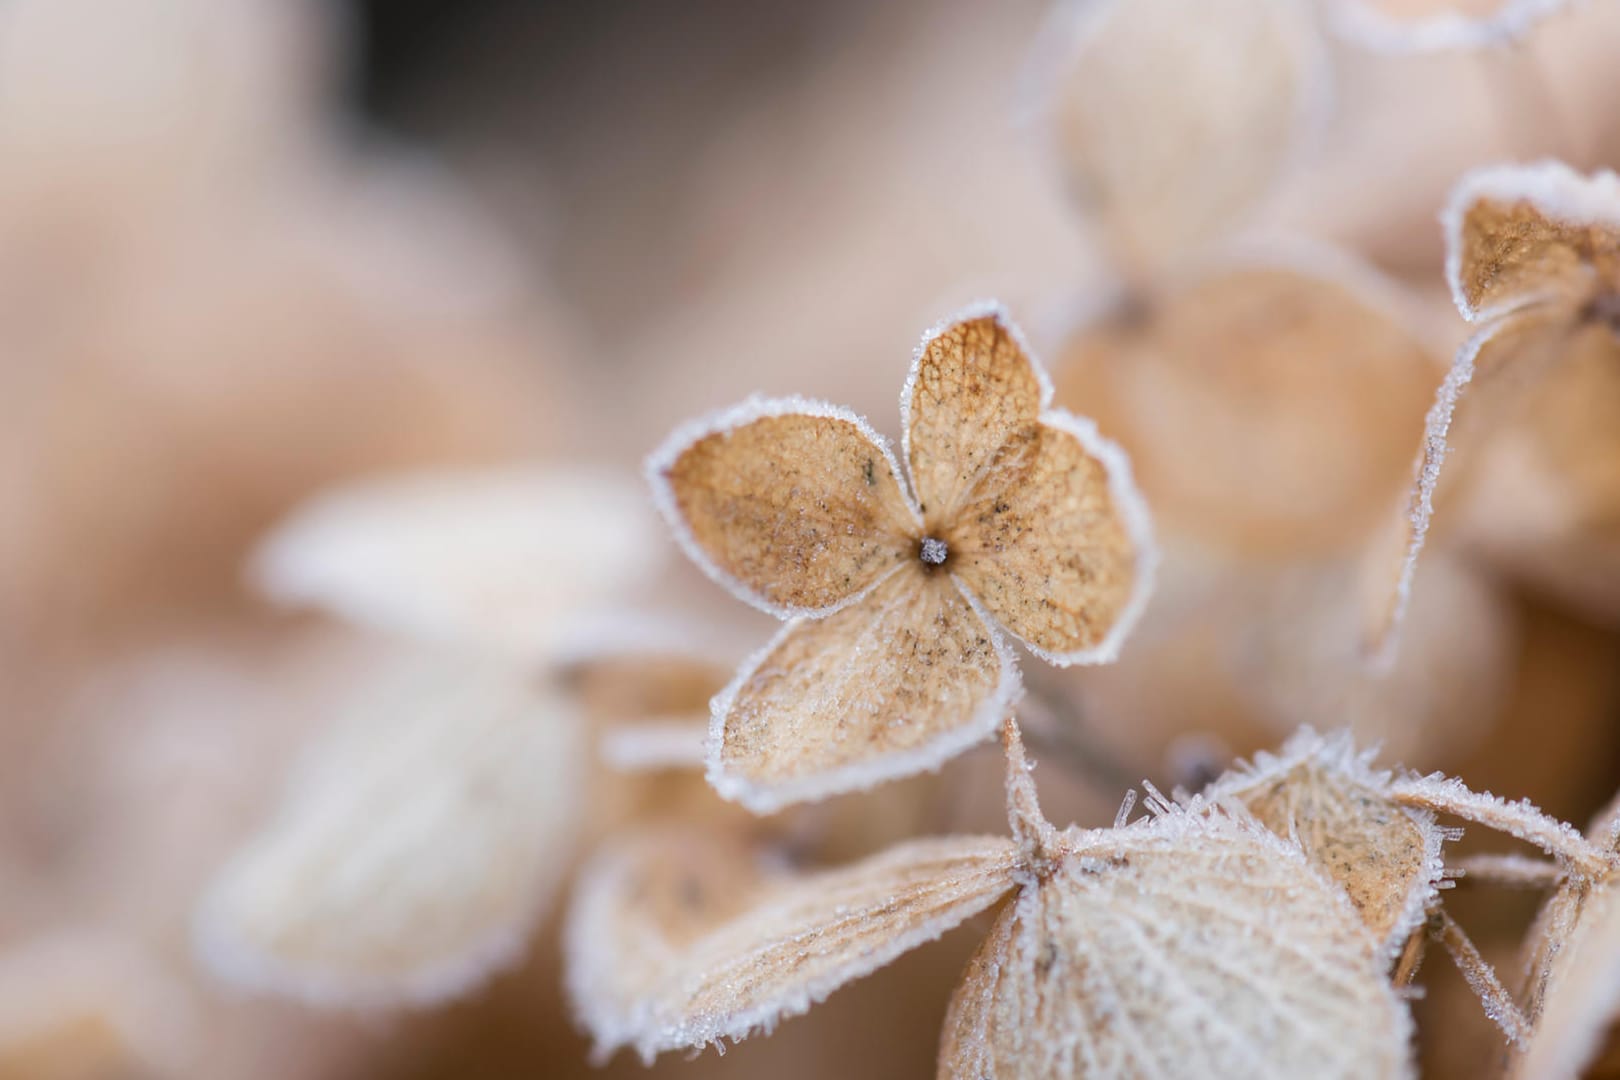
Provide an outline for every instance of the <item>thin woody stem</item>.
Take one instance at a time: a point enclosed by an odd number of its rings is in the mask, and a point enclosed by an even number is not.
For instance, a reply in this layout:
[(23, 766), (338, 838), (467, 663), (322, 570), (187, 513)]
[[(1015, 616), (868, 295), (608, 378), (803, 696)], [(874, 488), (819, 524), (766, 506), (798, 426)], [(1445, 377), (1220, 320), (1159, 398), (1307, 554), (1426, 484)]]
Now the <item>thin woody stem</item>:
[(1425, 957), (1430, 935), (1422, 932), (1415, 932), (1409, 939), (1403, 949), (1391, 977), (1393, 985), (1399, 988), (1409, 986), (1413, 983)]
[(1522, 1047), (1528, 1039), (1530, 1028), (1520, 1009), (1491, 966), (1486, 962), (1464, 930), (1445, 911), (1439, 910), (1431, 926), (1434, 937), (1445, 947), (1472, 990), (1480, 1000), (1488, 1017), (1495, 1022), (1512, 1045)]
[(1555, 861), (1508, 854), (1483, 854), (1462, 857), (1453, 863), (1452, 867), (1462, 872), (1455, 880), (1462, 886), (1476, 884), (1531, 889), (1546, 889), (1557, 885), (1566, 875), (1565, 867)]
[(1426, 777), (1410, 777), (1393, 781), (1388, 794), (1397, 803), (1453, 815), (1512, 836), (1540, 848), (1559, 859), (1584, 876), (1598, 876), (1610, 868), (1610, 858), (1569, 825), (1549, 816), (1527, 801), (1509, 802), (1493, 795), (1473, 792), (1457, 781), (1436, 774)]

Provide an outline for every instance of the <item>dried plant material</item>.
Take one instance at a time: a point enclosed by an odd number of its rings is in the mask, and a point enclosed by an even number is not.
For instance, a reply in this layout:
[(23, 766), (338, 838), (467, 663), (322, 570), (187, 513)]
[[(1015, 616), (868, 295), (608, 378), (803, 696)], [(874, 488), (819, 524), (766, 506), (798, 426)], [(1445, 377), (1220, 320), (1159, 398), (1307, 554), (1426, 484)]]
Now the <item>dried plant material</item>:
[(651, 579), (660, 567), (655, 547), (646, 542), (657, 526), (632, 484), (609, 471), (558, 467), (511, 467), (407, 474), (318, 496), (268, 538), (255, 559), (254, 577), (261, 590), (281, 604), (320, 606), (356, 623), (459, 646), (476, 647), (530, 657), (557, 649), (567, 629), (562, 618), (614, 592)]
[(1442, 909), (1435, 913), (1435, 935), (1450, 955), (1472, 991), (1482, 1004), (1488, 1017), (1501, 1031), (1511, 1047), (1523, 1046), (1527, 1037), (1528, 1025), (1512, 996), (1502, 984), (1495, 972), (1460, 926)]
[(1299, 850), (1266, 831), (1200, 804), (1185, 809), (1150, 799), (1156, 815), (1120, 829), (1056, 832), (1040, 817), (1014, 732), (1009, 731), (1009, 807), (1035, 875), (1006, 908), (970, 964), (953, 999), (941, 1037), (940, 1077), (1175, 1075), (1192, 1062), (1207, 1076), (1409, 1076), (1410, 1017), (1384, 977), (1384, 957), (1339, 888), (1313, 871)]
[(1602, 850), (1582, 837), (1574, 828), (1545, 814), (1527, 800), (1512, 802), (1486, 792), (1474, 792), (1459, 780), (1436, 773), (1421, 777), (1400, 777), (1392, 780), (1388, 788), (1389, 798), (1403, 805), (1455, 816), (1487, 827), (1538, 847), (1567, 865), (1576, 874), (1588, 876), (1602, 872), (1609, 861)]
[[(1442, 468), (1452, 447), (1474, 448), (1488, 436), (1496, 437), (1535, 386), (1592, 349), (1607, 360), (1615, 351), (1611, 314), (1620, 284), (1620, 179), (1607, 172), (1584, 178), (1559, 162), (1525, 166), (1493, 166), (1470, 173), (1456, 186), (1442, 219), (1447, 239), (1447, 278), (1458, 309), (1467, 320), (1485, 325), (1461, 348), (1430, 409), (1414, 470), (1414, 481), (1392, 530), (1388, 562), (1373, 563), (1371, 595), (1388, 595), (1387, 603), (1373, 609), (1368, 635), (1372, 656), (1387, 663), (1410, 595), (1414, 569), (1429, 529)], [(1390, 583), (1386, 594), (1378, 590), (1386, 578)]]
[(1420, 428), (1442, 365), (1405, 317), (1396, 286), (1344, 256), (1268, 253), (1203, 272), (1171, 290), (1105, 313), (1070, 334), (1058, 372), (1058, 402), (1096, 417), (1100, 430), (1130, 452), (1135, 474), (1163, 529), (1196, 538), (1198, 544), (1255, 554), (1296, 556), (1351, 548), (1379, 521), (1409, 480), (1412, 436)]
[(369, 1008), (429, 1003), (458, 995), (517, 958), (567, 865), (574, 844), (585, 754), (582, 728), (568, 706), (539, 689), (520, 666), (406, 650), (366, 680), (328, 738), (314, 747), (271, 820), (222, 869), (196, 913), (196, 943), (201, 960), (230, 983), (331, 1006)]
[(1485, 48), (1510, 44), (1529, 35), (1541, 21), (1570, 7), (1570, 0), (1377, 0), (1337, 0), (1330, 10), (1336, 29), (1349, 40), (1363, 46), (1385, 52), (1426, 52)]
[(971, 309), (924, 336), (901, 398), (909, 493), (888, 447), (853, 413), (802, 400), (756, 401), (677, 430), (648, 460), (647, 472), (657, 500), (692, 559), (749, 602), (791, 620), (714, 701), (708, 765), (710, 779), (720, 793), (760, 813), (932, 767), (989, 734), (1019, 690), (1017, 671), (1003, 629), (1055, 664), (1110, 661), (1147, 600), (1155, 558), (1149, 522), (1123, 455), (1084, 421), (1050, 407), (1051, 387), (1002, 311), (988, 306)]
[(1457, 884), (1480, 883), (1501, 886), (1531, 889), (1553, 888), (1567, 876), (1567, 871), (1556, 862), (1515, 855), (1482, 854), (1462, 857), (1454, 861), (1449, 869), (1458, 873)]
[(179, 1048), (191, 1042), (195, 1018), (178, 986), (151, 957), (127, 941), (99, 931), (60, 930), (9, 946), (0, 956), (0, 1080), (154, 1080), (182, 1075)]
[(1526, 1011), (1534, 1026), (1528, 1044), (1510, 1057), (1508, 1075), (1518, 1080), (1574, 1080), (1578, 1077), (1606, 1075), (1619, 1058), (1614, 1027), (1620, 1019), (1620, 898), (1615, 885), (1620, 879), (1620, 836), (1614, 818), (1617, 802), (1598, 814), (1587, 831), (1589, 841), (1608, 856), (1610, 867), (1591, 876), (1572, 875), (1547, 900), (1528, 939)]
[[(576, 901), (569, 937), (576, 974), (569, 976), (581, 1017), (597, 1041), (600, 1055), (632, 1043), (647, 1061), (661, 1051), (738, 1039), (802, 1012), (843, 985), (872, 972), (917, 945), (934, 939), (994, 902), (1014, 886), (1017, 847), (1003, 838), (954, 837), (913, 841), (843, 868), (778, 878), (762, 888), (748, 906), (703, 932), (708, 920), (678, 923), (669, 910), (688, 913), (681, 899), (666, 888), (674, 883), (677, 893), (687, 879), (661, 852), (644, 848), (639, 863), (606, 861), (589, 873)], [(648, 937), (665, 945), (641, 948), (655, 962), (616, 968), (598, 955), (598, 930), (615, 951)], [(650, 865), (668, 868), (656, 877), (645, 877)], [(612, 936), (628, 923), (629, 940)]]
[(1072, 5), (1045, 47), (1057, 66), (1050, 80), (1048, 110), (1057, 154), (1075, 196), (1092, 215), (1117, 261), (1138, 277), (1217, 240), (1267, 195), (1322, 119), (1326, 98), (1325, 58), (1310, 6), (1288, 0), (1207, 0), (1192, 8), (1175, 0), (1108, 0)]
[(1241, 804), (1275, 835), (1298, 842), (1312, 865), (1343, 888), (1368, 928), (1382, 942), (1386, 958), (1393, 962), (1436, 902), (1444, 870), (1442, 847), (1447, 835), (1430, 811), (1400, 806), (1389, 798), (1390, 773), (1372, 768), (1373, 751), (1357, 752), (1347, 732), (1326, 739), (1305, 727), (1285, 743), (1277, 755), (1259, 753), (1251, 766), (1230, 773), (1205, 792), (1211, 801), (1233, 800)]

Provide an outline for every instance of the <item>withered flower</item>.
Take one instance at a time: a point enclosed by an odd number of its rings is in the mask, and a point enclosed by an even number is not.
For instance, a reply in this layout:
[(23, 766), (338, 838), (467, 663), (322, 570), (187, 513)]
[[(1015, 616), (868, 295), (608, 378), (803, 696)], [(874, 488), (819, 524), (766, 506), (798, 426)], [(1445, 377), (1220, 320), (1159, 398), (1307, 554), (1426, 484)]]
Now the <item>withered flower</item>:
[(1058, 831), (1041, 816), (1014, 725), (1007, 724), (1010, 838), (952, 837), (914, 841), (841, 869), (804, 873), (748, 868), (745, 855), (716, 852), (671, 859), (676, 850), (649, 837), (629, 840), (595, 860), (573, 905), (568, 932), (575, 1003), (603, 1054), (630, 1043), (647, 1058), (666, 1050), (737, 1039), (775, 1024), (1012, 893), (956, 992), (941, 1036), (940, 1077), (1158, 1073), (1192, 1061), (1210, 1075), (1407, 1076), (1410, 1018), (1385, 977), (1380, 949), (1340, 890), (1312, 868), (1296, 847), (1244, 820), (1209, 807), (1183, 808), (1155, 799), (1151, 817), (1111, 829)]
[(647, 472), (657, 500), (687, 553), (715, 579), (748, 602), (789, 622), (715, 700), (708, 759), (710, 779), (721, 794), (762, 812), (932, 767), (991, 733), (1020, 689), (1015, 659), (1004, 633), (1055, 665), (1111, 660), (1148, 597), (1154, 561), (1150, 524), (1123, 455), (1088, 422), (1050, 406), (1051, 386), (1000, 309), (980, 306), (924, 336), (901, 399), (906, 478), (884, 440), (848, 410), (802, 399), (754, 400), (678, 429), (648, 460)]

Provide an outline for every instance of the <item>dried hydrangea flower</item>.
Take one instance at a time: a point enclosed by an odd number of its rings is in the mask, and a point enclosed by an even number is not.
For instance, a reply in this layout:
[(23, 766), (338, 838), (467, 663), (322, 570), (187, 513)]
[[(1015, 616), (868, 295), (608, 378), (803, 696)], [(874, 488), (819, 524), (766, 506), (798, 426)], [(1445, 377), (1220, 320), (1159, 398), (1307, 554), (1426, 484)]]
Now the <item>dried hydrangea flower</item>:
[(1310, 6), (1293, 0), (1203, 0), (1194, 7), (1179, 0), (1103, 0), (1065, 5), (1041, 48), (1043, 96), (1058, 160), (1075, 195), (1094, 218), (1109, 249), (1130, 280), (1140, 281), (1167, 263), (1205, 247), (1233, 228), (1273, 187), (1324, 118), (1327, 93), (1325, 54)]
[(709, 748), (709, 777), (721, 794), (761, 812), (929, 768), (991, 734), (1020, 687), (1009, 635), (1056, 665), (1110, 661), (1147, 599), (1154, 560), (1150, 524), (1122, 454), (1086, 421), (1050, 407), (1051, 386), (1000, 309), (980, 306), (924, 336), (902, 395), (903, 444), (910, 490), (887, 444), (852, 412), (803, 399), (757, 400), (678, 429), (648, 460), (647, 476), (686, 553), (737, 596), (789, 622), (715, 700)]
[(233, 984), (337, 1007), (385, 1007), (432, 1002), (460, 994), (519, 957), (532, 928), (567, 869), (576, 838), (585, 754), (584, 734), (570, 706), (537, 684), (523, 665), (403, 649), (358, 686), (347, 716), (313, 747), (270, 820), (224, 865), (199, 906), (194, 932), (199, 956), (210, 970)]
[(1390, 798), (1391, 773), (1371, 767), (1375, 751), (1358, 752), (1347, 731), (1325, 739), (1310, 728), (1302, 728), (1274, 754), (1259, 753), (1251, 766), (1230, 772), (1204, 792), (1209, 801), (1236, 800), (1275, 834), (1295, 840), (1318, 870), (1343, 887), (1365, 923), (1383, 944), (1386, 959), (1393, 961), (1414, 933), (1422, 927), (1444, 878), (1443, 843), (1454, 836), (1438, 824), (1432, 811), (1399, 805)]
[(1349, 40), (1368, 48), (1388, 52), (1423, 52), (1482, 48), (1505, 45), (1527, 36), (1541, 21), (1570, 7), (1570, 0), (1374, 0), (1336, 0), (1328, 10), (1336, 30)]
[(657, 525), (633, 483), (615, 473), (589, 467), (511, 466), (410, 473), (343, 488), (315, 498), (279, 527), (256, 554), (252, 576), (262, 592), (284, 605), (316, 605), (356, 624), (444, 643), (533, 658), (557, 649), (574, 628), (564, 619), (608, 594), (653, 579), (661, 564), (644, 539)]
[[(1620, 179), (1607, 171), (1583, 178), (1561, 163), (1549, 161), (1527, 166), (1493, 166), (1471, 172), (1456, 186), (1442, 219), (1447, 241), (1447, 276), (1456, 305), (1466, 320), (1482, 326), (1460, 351), (1430, 410), (1410, 495), (1394, 524), (1388, 562), (1373, 567), (1389, 600), (1374, 612), (1368, 636), (1376, 652), (1388, 655), (1410, 597), (1412, 576), (1429, 527), (1442, 466), (1453, 446), (1473, 450), (1496, 439), (1534, 388), (1572, 369), (1585, 369), (1593, 379), (1571, 407), (1547, 417), (1543, 429), (1555, 442), (1575, 435), (1583, 447), (1561, 459), (1577, 471), (1586, 452), (1610, 443), (1616, 415), (1620, 417), (1620, 385), (1607, 386), (1620, 355), (1616, 330), (1620, 299)], [(1612, 473), (1606, 466), (1584, 501), (1577, 498), (1570, 528), (1601, 527), (1612, 515), (1612, 485), (1602, 481)]]
[(1616, 1024), (1620, 1021), (1620, 888), (1620, 829), (1615, 826), (1619, 800), (1594, 820), (1587, 833), (1590, 842), (1608, 854), (1611, 868), (1594, 875), (1572, 875), (1547, 899), (1529, 938), (1526, 1012), (1533, 1028), (1527, 1045), (1510, 1056), (1509, 1075), (1517, 1080), (1574, 1080), (1578, 1077), (1607, 1075), (1620, 1061)]
[[(604, 1052), (633, 1043), (645, 1056), (762, 1031), (1016, 890), (956, 993), (941, 1039), (940, 1076), (1147, 1074), (1194, 1060), (1212, 1076), (1252, 1076), (1256, 1068), (1280, 1075), (1407, 1076), (1410, 1017), (1385, 978), (1380, 950), (1339, 889), (1312, 870), (1298, 849), (1255, 825), (1209, 808), (1183, 809), (1157, 800), (1153, 818), (1115, 829), (1058, 831), (1041, 817), (1015, 728), (1007, 726), (1011, 839), (952, 837), (911, 842), (838, 870), (732, 880), (747, 901), (724, 914), (712, 886), (682, 884), (680, 854), (647, 840), (599, 857), (575, 901), (570, 927), (571, 977), (582, 1018)], [(707, 871), (723, 882), (734, 862)], [(697, 899), (689, 910), (679, 903), (683, 890)]]

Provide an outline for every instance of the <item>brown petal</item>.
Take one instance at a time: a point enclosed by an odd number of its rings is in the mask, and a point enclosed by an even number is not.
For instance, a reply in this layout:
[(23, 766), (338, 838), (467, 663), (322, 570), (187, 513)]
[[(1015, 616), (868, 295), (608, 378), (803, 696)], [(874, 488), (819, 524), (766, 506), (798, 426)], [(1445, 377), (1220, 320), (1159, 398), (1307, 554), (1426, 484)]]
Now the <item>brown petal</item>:
[(947, 574), (928, 571), (919, 563), (897, 570), (868, 595), (827, 618), (791, 622), (715, 700), (709, 764), (709, 777), (721, 794), (763, 814), (795, 801), (819, 798), (930, 768), (994, 732), (1019, 687), (1014, 659), (999, 634), (983, 620)]
[(1467, 174), (1454, 189), (1442, 218), (1447, 240), (1447, 275), (1456, 304), (1469, 321), (1487, 319), (1529, 303), (1560, 297), (1580, 299), (1596, 288), (1613, 289), (1620, 278), (1620, 178), (1606, 171), (1584, 177), (1558, 161), (1546, 161), (1530, 166), (1496, 165)]
[(1324, 115), (1325, 60), (1313, 17), (1306, 6), (1287, 0), (1203, 0), (1192, 8), (1179, 0), (1114, 0), (1074, 7), (1074, 14), (1045, 45), (1060, 61), (1050, 106), (1056, 151), (1072, 189), (1131, 276), (1141, 276), (1210, 243), (1241, 220), (1274, 185)]
[(1260, 753), (1251, 768), (1228, 774), (1206, 793), (1211, 800), (1235, 799), (1277, 836), (1298, 841), (1312, 865), (1343, 888), (1366, 925), (1383, 944), (1386, 958), (1393, 961), (1412, 933), (1422, 925), (1428, 908), (1436, 899), (1444, 865), (1441, 849), (1445, 835), (1432, 812), (1400, 806), (1386, 796), (1390, 774), (1373, 770), (1367, 754), (1357, 752), (1347, 733), (1326, 740), (1306, 727), (1290, 739), (1276, 756)]
[(1382, 953), (1337, 888), (1309, 871), (1298, 851), (1262, 831), (1225, 818), (1173, 812), (1123, 829), (1077, 834), (1077, 848), (1048, 880), (1026, 890), (1007, 909), (971, 964), (950, 1008), (942, 1035), (939, 1077), (1182, 1076), (1191, 1068), (1204, 1077), (1388, 1077), (1409, 1075), (1410, 1018), (1385, 979)]
[(917, 520), (900, 486), (896, 464), (886, 444), (853, 412), (801, 399), (754, 400), (679, 429), (647, 461), (647, 475), (659, 505), (689, 555), (715, 579), (743, 599), (778, 616), (827, 613), (857, 597), (901, 562), (916, 559)]
[(1098, 436), (1091, 422), (1050, 413), (1044, 422), (1026, 429), (1004, 445), (984, 472), (944, 537), (952, 558), (947, 567), (1002, 625), (1045, 659), (1058, 664), (1111, 661), (1147, 599), (1152, 579), (1152, 538), (1146, 508), (1131, 484), (1128, 462), (1118, 449)]

